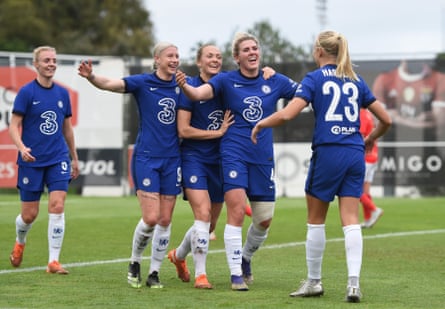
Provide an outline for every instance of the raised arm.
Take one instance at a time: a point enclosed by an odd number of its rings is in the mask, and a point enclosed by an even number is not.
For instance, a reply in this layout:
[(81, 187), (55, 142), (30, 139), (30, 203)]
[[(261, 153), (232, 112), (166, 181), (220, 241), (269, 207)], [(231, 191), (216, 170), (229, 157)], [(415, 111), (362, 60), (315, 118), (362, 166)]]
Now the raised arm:
[(178, 70), (176, 74), (176, 81), (179, 86), (183, 91), (186, 96), (193, 101), (199, 101), (212, 99), (214, 96), (213, 92), (213, 88), (208, 84), (206, 83), (198, 87), (194, 87), (188, 84), (187, 85), (186, 75), (185, 73), (179, 70)]
[(93, 73), (92, 60), (82, 61), (78, 68), (78, 74), (83, 77), (87, 79), (91, 84), (100, 89), (115, 92), (124, 93), (125, 89), (125, 82), (121, 79), (113, 79), (102, 76), (95, 75)]

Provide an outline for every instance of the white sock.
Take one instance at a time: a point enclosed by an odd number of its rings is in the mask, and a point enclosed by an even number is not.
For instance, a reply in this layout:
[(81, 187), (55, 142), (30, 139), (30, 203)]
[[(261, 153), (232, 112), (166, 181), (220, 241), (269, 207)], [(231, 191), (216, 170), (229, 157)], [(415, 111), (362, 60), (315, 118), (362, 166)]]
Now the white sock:
[(224, 240), (227, 260), (229, 267), (231, 275), (241, 276), (242, 274), (241, 266), (242, 252), (242, 227), (233, 226), (226, 223), (224, 233)]
[(26, 237), (28, 233), (32, 226), (32, 222), (31, 224), (26, 224), (23, 220), (21, 214), (19, 214), (16, 218), (16, 241), (21, 244), (25, 244), (26, 242)]
[(55, 260), (59, 262), (59, 258), (63, 242), (65, 229), (65, 224), (64, 213), (59, 214), (49, 213), (48, 232), (49, 259), (48, 263)]
[(198, 220), (195, 220), (191, 240), (191, 245), (195, 268), (195, 277), (198, 277), (199, 275), (206, 274), (206, 259), (208, 251), (209, 243), (209, 234), (210, 222), (206, 222)]
[(152, 244), (152, 249), (150, 269), (149, 273), (151, 274), (154, 270), (155, 271), (159, 272), (163, 260), (167, 250), (170, 238), (171, 228), (171, 224), (167, 225), (169, 226), (164, 226), (156, 225), (154, 230)]
[(194, 229), (194, 225), (192, 225), (187, 231), (182, 241), (178, 247), (176, 249), (176, 258), (183, 260), (185, 259), (189, 252), (191, 252), (191, 236), (192, 232)]
[(308, 271), (308, 279), (321, 279), (322, 265), (322, 261), (325, 248), (326, 241), (325, 228), (325, 224), (307, 224), (306, 250), (306, 260)]
[(268, 229), (258, 229), (255, 225), (251, 224), (248, 229), (246, 240), (246, 241), (243, 248), (243, 257), (248, 261), (250, 261), (253, 255), (265, 241), (268, 235)]
[(154, 227), (148, 225), (144, 222), (142, 218), (141, 218), (134, 230), (132, 245), (132, 251), (130, 260), (133, 262), (137, 262), (141, 263), (143, 253), (147, 246), (153, 234)]
[(352, 225), (344, 226), (343, 228), (345, 239), (346, 258), (348, 273), (348, 277), (355, 277), (359, 278), (361, 269), (363, 249), (363, 241), (360, 224), (354, 224)]

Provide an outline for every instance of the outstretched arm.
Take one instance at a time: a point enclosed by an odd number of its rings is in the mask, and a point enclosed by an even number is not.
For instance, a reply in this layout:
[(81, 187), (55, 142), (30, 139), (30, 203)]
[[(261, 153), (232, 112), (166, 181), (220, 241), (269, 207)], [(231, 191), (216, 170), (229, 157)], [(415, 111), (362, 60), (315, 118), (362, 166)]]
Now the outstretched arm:
[(125, 93), (125, 82), (121, 79), (112, 79), (102, 76), (100, 76), (93, 74), (92, 60), (87, 61), (82, 61), (78, 68), (78, 74), (83, 77), (87, 79), (91, 84), (100, 89), (114, 92)]
[(213, 88), (208, 84), (206, 83), (198, 87), (194, 87), (188, 84), (187, 85), (186, 75), (185, 73), (179, 70), (178, 70), (176, 74), (176, 81), (179, 86), (183, 91), (186, 96), (193, 101), (199, 101), (212, 99), (214, 96), (213, 92)]
[(292, 119), (296, 117), (307, 105), (306, 101), (298, 97), (294, 97), (286, 106), (286, 107), (259, 121), (252, 130), (251, 135), (251, 139), (254, 144), (258, 143), (257, 142), (257, 136), (261, 130), (261, 129), (270, 127), (274, 127), (279, 126)]

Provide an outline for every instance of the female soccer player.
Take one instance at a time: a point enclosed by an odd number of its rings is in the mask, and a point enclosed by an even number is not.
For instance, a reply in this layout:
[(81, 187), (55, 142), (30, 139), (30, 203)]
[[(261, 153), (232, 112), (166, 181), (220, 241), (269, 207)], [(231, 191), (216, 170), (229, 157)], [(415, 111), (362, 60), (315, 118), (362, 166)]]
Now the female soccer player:
[(27, 235), (38, 215), (41, 196), (46, 184), (49, 193), (48, 210), (48, 233), (49, 259), (47, 269), (47, 273), (68, 274), (59, 262), (59, 258), (65, 233), (65, 222), (64, 207), (70, 180), (79, 176), (78, 159), (71, 119), (72, 115), (70, 98), (67, 90), (54, 82), (53, 78), (57, 68), (57, 58), (55, 48), (48, 46), (40, 46), (34, 50), (33, 64), (37, 72), (37, 78), (21, 88), (16, 97), (14, 102), (9, 130), (11, 138), (19, 151), (18, 163), (18, 178), (17, 185), (19, 189), (22, 206), (21, 212), (16, 219), (16, 240), (14, 248), (10, 256), (10, 262), (15, 267), (19, 267), (22, 261)]
[[(391, 119), (381, 103), (377, 101), (362, 78), (355, 73), (349, 55), (347, 40), (343, 35), (334, 31), (325, 31), (318, 35), (313, 48), (313, 57), (319, 68), (307, 74), (296, 91), (295, 97), (285, 108), (258, 122), (252, 131), (252, 142), (259, 143), (262, 129), (278, 126), (298, 115), (302, 109), (311, 104), (315, 118), (315, 125), (312, 143), (313, 152), (305, 186), (308, 213), (307, 224), (306, 255), (308, 277), (296, 291), (291, 293), (291, 297), (303, 297), (323, 295), (324, 291), (321, 281), (322, 260), (326, 243), (325, 230), (325, 221), (330, 202), (338, 195), (339, 201), (339, 210), (345, 238), (346, 255), (348, 274), (346, 298), (347, 302), (359, 302), (361, 297), (359, 282), (362, 258), (363, 243), (359, 218), (359, 199), (362, 193), (365, 168), (364, 155), (365, 148), (370, 149), (377, 139), (387, 131), (391, 124)], [(364, 140), (359, 130), (360, 124), (359, 112), (361, 107), (367, 108), (380, 120), (377, 126)]]
[[(260, 73), (260, 64), (261, 56), (259, 42), (255, 37), (247, 33), (240, 33), (235, 36), (232, 46), (233, 58), (239, 66), (239, 70), (219, 73), (204, 84), (196, 88), (188, 84), (182, 71), (177, 73), (177, 81), (189, 98), (194, 101), (207, 100), (217, 97), (222, 99), (225, 110), (230, 110), (234, 116), (234, 122), (221, 139), (221, 152), (224, 189), (224, 198), (227, 209), (227, 222), (224, 233), (225, 248), (231, 276), (232, 289), (238, 291), (245, 291), (249, 289), (247, 283), (253, 280), (250, 264), (253, 255), (266, 239), (273, 215), (275, 204), (274, 162), (272, 130), (265, 130), (259, 143), (255, 146), (250, 140), (250, 130), (257, 122), (275, 111), (277, 102), (280, 98), (291, 99), (294, 95), (297, 83), (285, 76), (278, 73), (266, 80)], [(242, 228), (245, 212), (247, 197), (252, 209), (252, 223), (249, 227), (245, 244), (242, 247)]]
[[(233, 122), (233, 117), (228, 110), (224, 112), (221, 98), (217, 97), (210, 100), (194, 102), (190, 100), (185, 96), (181, 94), (179, 102), (177, 122), (179, 135), (182, 140), (181, 144), (182, 178), (184, 190), (184, 196), (189, 202), (192, 208), (195, 220), (193, 225), (186, 233), (180, 245), (169, 252), (168, 257), (175, 266), (180, 279), (185, 282), (190, 281), (190, 274), (185, 259), (188, 253), (192, 252), (195, 268), (195, 288), (209, 289), (213, 287), (208, 281), (206, 271), (206, 259), (210, 238), (209, 233), (214, 231), (224, 201), (222, 185), (220, 150), (220, 141), (227, 129)], [(200, 86), (221, 71), (222, 57), (220, 50), (212, 44), (205, 44), (198, 49), (196, 57), (196, 63), (199, 69), (199, 75), (188, 79), (191, 85)], [(276, 73), (273, 69), (267, 67), (262, 69), (266, 79)], [(249, 215), (250, 206), (246, 204), (246, 215)]]
[(151, 288), (163, 288), (159, 280), (159, 271), (169, 243), (171, 227), (171, 219), (177, 196), (181, 191), (181, 183), (179, 141), (176, 124), (176, 115), (178, 99), (180, 91), (176, 83), (174, 76), (179, 65), (178, 47), (168, 42), (160, 42), (154, 48), (155, 72), (149, 74), (145, 73), (130, 76), (119, 79), (113, 79), (93, 74), (91, 61), (81, 63), (78, 70), (79, 75), (86, 78), (91, 84), (100, 89), (121, 93), (132, 93), (135, 98), (139, 113), (139, 131), (136, 141), (131, 166), (131, 170), (138, 200), (140, 205), (142, 216), (135, 229), (132, 244), (132, 251), (128, 273), (128, 283), (135, 288), (141, 288), (140, 265), (144, 251), (152, 238), (152, 251), (149, 275), (145, 284)]
[[(220, 171), (220, 159), (219, 146), (221, 138), (232, 123), (232, 117), (228, 110), (225, 114), (222, 108), (222, 104), (218, 98), (197, 102), (193, 102), (183, 95), (180, 95), (177, 122), (179, 136), (182, 140), (181, 144), (182, 178), (184, 190), (184, 196), (189, 202), (194, 214), (194, 223), (186, 233), (180, 245), (168, 253), (168, 258), (176, 267), (179, 278), (185, 282), (190, 281), (190, 274), (185, 259), (188, 253), (192, 252), (195, 268), (195, 288), (211, 289), (212, 285), (208, 280), (206, 272), (206, 260), (209, 244), (209, 235), (214, 229), (223, 205), (222, 179)], [(196, 63), (199, 69), (199, 75), (188, 79), (189, 84), (199, 86), (206, 82), (220, 71), (222, 64), (222, 56), (220, 50), (212, 44), (207, 44), (199, 47), (196, 58)]]

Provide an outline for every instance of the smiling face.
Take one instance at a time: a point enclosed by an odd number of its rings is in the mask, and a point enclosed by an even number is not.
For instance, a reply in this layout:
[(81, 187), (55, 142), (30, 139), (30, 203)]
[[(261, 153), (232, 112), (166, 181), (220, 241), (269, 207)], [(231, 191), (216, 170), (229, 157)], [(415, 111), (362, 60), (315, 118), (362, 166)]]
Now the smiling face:
[(200, 75), (202, 79), (206, 81), (216, 74), (220, 72), (222, 64), (222, 58), (221, 51), (217, 47), (212, 45), (208, 45), (203, 47), (197, 60), (197, 65), (200, 71)]
[(247, 39), (240, 42), (238, 46), (238, 54), (234, 56), (235, 60), (238, 64), (242, 73), (247, 76), (254, 76), (258, 75), (260, 63), (260, 49), (256, 41), (252, 39)]
[(171, 80), (175, 74), (179, 65), (179, 55), (177, 47), (173, 46), (169, 46), (161, 51), (158, 55), (155, 55), (154, 59), (157, 65), (157, 73), (160, 78), (166, 80)]
[(51, 79), (54, 75), (57, 68), (56, 50), (52, 49), (44, 49), (36, 53), (35, 58), (33, 63), (36, 70), (39, 76), (44, 78), (47, 79)]

